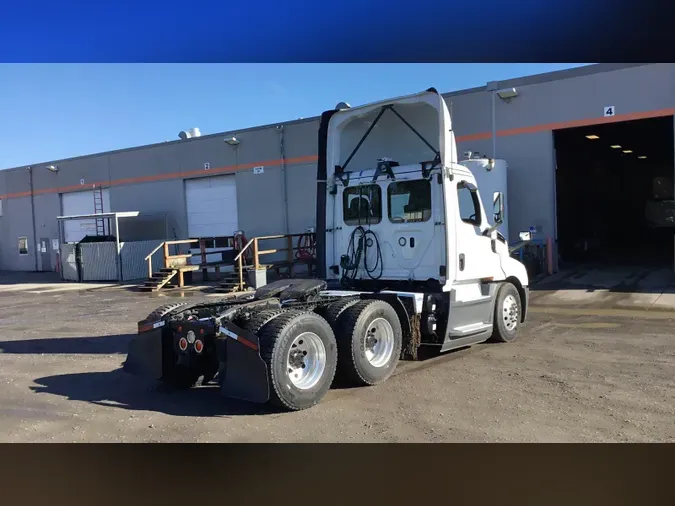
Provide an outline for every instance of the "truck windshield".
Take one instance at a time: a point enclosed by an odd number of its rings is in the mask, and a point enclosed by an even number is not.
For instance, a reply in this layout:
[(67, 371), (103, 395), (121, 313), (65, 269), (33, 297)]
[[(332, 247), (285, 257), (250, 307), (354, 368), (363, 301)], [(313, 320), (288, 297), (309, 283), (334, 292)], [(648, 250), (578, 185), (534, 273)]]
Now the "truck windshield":
[(423, 222), (429, 220), (431, 216), (431, 187), (428, 180), (422, 179), (421, 180), (403, 181), (391, 183), (388, 187), (387, 191), (388, 203), (388, 216), (391, 222), (395, 223), (412, 222)]
[(360, 185), (351, 187), (345, 189), (343, 193), (343, 219), (345, 224), (351, 226), (374, 224), (380, 223), (382, 217), (381, 200), (381, 188), (377, 185)]

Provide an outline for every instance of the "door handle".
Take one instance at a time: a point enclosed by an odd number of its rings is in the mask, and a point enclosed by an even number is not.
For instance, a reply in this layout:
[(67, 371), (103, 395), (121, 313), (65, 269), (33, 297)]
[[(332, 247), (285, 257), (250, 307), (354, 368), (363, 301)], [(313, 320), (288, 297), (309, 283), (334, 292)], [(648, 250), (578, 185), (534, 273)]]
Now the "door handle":
[(462, 271), (464, 270), (465, 264), (465, 256), (464, 254), (460, 254), (459, 257), (459, 270)]

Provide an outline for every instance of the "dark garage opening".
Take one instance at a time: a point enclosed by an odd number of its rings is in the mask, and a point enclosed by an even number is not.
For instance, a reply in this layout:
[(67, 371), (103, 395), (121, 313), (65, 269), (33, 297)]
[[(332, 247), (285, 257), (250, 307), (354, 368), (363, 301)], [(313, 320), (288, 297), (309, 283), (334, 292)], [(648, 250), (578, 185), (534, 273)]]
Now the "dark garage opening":
[(556, 196), (559, 263), (562, 268), (582, 264), (592, 264), (604, 266), (625, 266), (672, 267), (674, 257), (675, 203), (673, 199), (675, 156), (673, 116), (662, 117), (559, 130), (554, 132), (557, 169), (556, 174)]

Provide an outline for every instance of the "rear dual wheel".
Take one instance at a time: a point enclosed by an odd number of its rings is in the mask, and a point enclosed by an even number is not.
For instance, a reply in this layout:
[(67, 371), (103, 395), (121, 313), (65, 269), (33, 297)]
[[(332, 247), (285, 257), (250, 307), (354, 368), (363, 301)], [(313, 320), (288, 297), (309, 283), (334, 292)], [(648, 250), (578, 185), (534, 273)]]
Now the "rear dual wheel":
[(382, 383), (392, 375), (399, 361), (402, 345), (402, 329), (397, 313), (391, 305), (381, 300), (363, 300), (347, 307), (340, 315), (335, 324), (338, 349), (338, 374), (349, 383), (358, 386), (367, 386)]
[(399, 360), (402, 344), (402, 328), (395, 310), (390, 304), (379, 300), (356, 301), (342, 302), (320, 314), (299, 311), (269, 312), (258, 320), (266, 322), (257, 329), (261, 356), (267, 365), (270, 388), (270, 403), (284, 409), (301, 410), (314, 406), (323, 398), (329, 389), (339, 366), (341, 374), (351, 383), (359, 386), (379, 384), (389, 378), (394, 371)]
[(320, 402), (330, 388), (335, 374), (337, 362), (337, 347), (333, 330), (326, 320), (318, 314), (298, 311), (287, 311), (273, 318), (259, 330), (260, 353), (268, 368), (268, 377), (270, 385), (270, 402), (278, 407), (291, 410), (299, 410), (306, 409)]

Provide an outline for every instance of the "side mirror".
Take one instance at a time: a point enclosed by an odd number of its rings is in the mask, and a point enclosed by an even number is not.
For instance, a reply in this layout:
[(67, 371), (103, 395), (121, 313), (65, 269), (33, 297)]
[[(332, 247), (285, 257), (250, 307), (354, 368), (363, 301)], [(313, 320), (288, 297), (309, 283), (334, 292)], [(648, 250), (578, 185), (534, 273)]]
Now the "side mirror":
[(493, 221), (495, 225), (499, 225), (503, 223), (504, 219), (504, 200), (502, 192), (494, 192), (493, 197)]
[(524, 242), (528, 242), (532, 240), (532, 236), (531, 232), (527, 231), (529, 232), (520, 232), (519, 236), (520, 240)]

